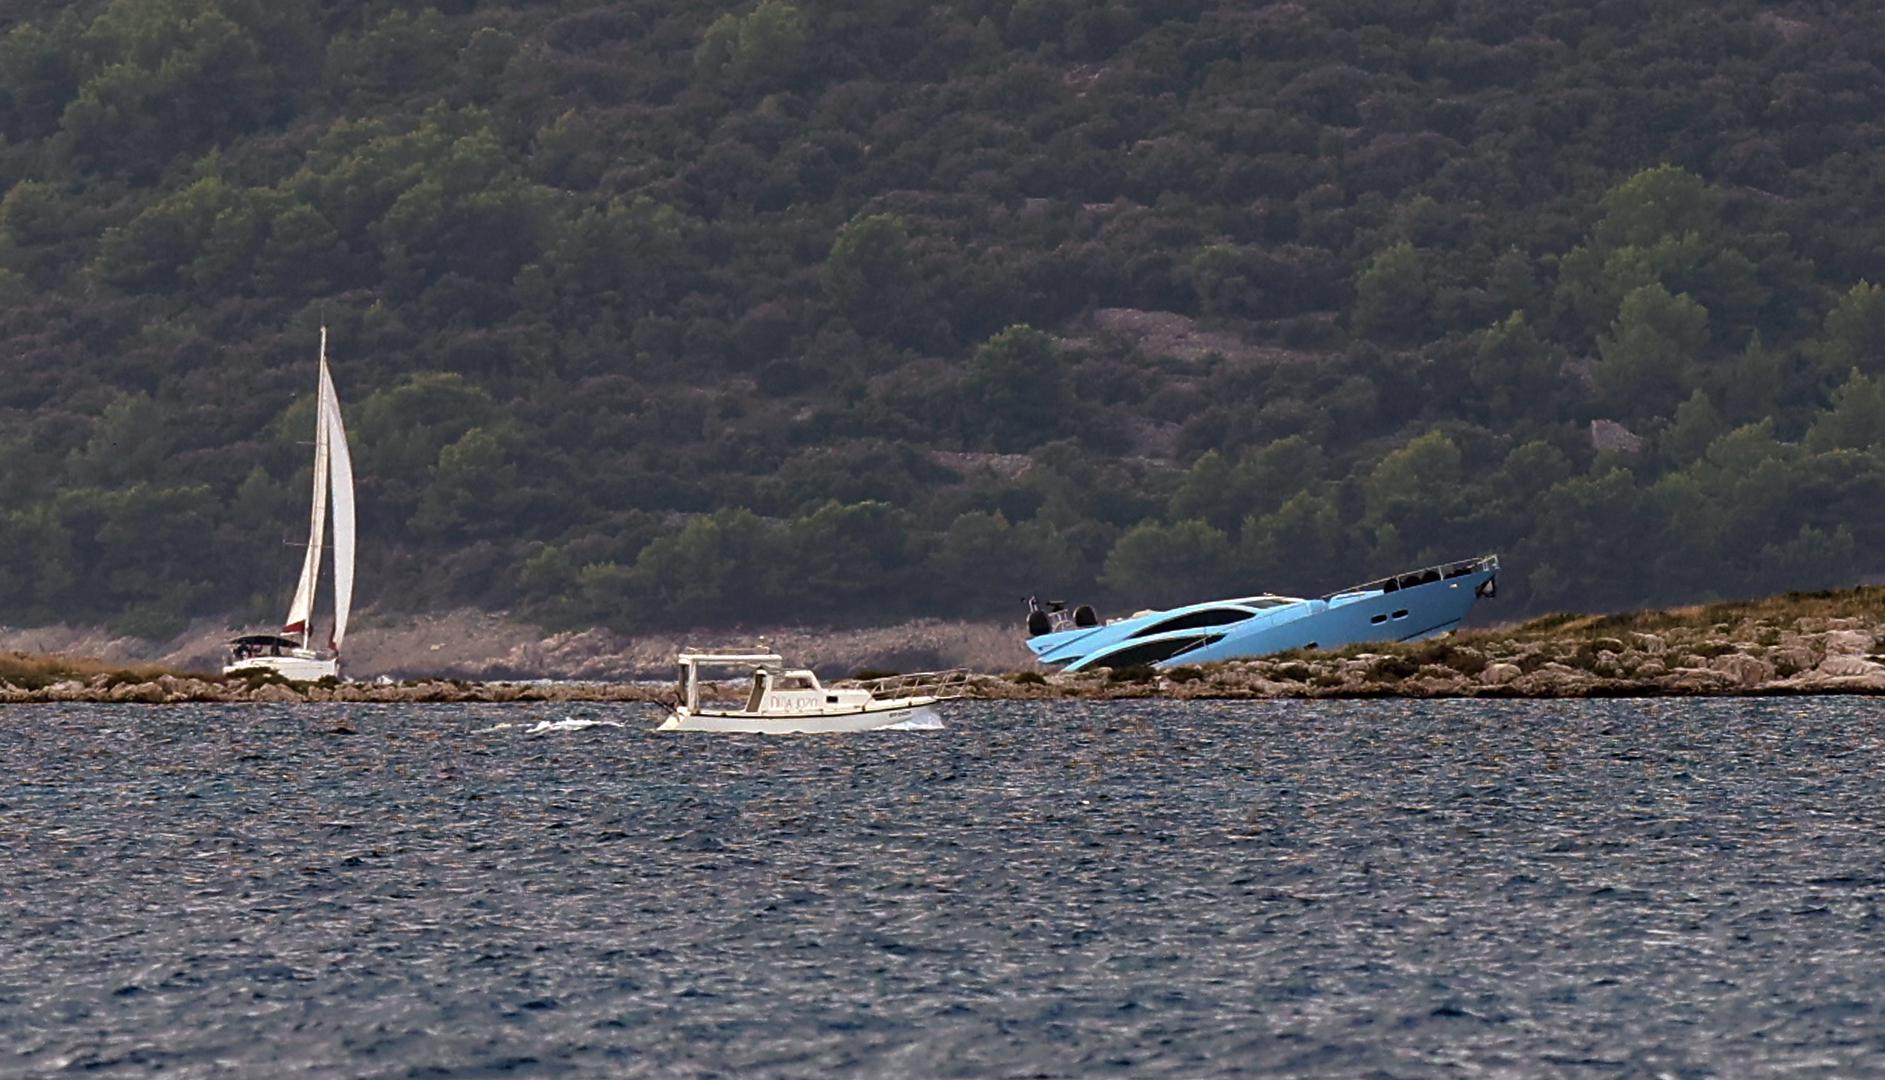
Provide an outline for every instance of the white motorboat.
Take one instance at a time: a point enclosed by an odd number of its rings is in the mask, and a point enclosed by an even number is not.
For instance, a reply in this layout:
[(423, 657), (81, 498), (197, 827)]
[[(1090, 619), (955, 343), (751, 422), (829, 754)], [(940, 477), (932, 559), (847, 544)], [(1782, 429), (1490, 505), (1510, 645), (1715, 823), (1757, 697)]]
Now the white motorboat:
[[(283, 626), (279, 634), (249, 634), (230, 640), (223, 672), (268, 671), (290, 680), (309, 681), (338, 676), (341, 645), (346, 633), (354, 583), (355, 507), (350, 453), (326, 356), (327, 331), (322, 326), (317, 389), (316, 428), (310, 531), (299, 582)], [(334, 614), (325, 649), (315, 646), (314, 609), (326, 544), (325, 528), (330, 510), (333, 518)]]
[[(779, 654), (755, 651), (687, 651), (679, 653), (678, 703), (658, 730), (774, 734), (859, 732), (900, 726), (941, 725), (934, 707), (941, 701), (960, 696), (968, 689), (966, 671), (926, 672), (865, 681), (853, 686), (825, 687), (811, 670), (786, 668)], [(744, 702), (702, 703), (703, 670), (738, 670), (748, 673), (751, 681)]]

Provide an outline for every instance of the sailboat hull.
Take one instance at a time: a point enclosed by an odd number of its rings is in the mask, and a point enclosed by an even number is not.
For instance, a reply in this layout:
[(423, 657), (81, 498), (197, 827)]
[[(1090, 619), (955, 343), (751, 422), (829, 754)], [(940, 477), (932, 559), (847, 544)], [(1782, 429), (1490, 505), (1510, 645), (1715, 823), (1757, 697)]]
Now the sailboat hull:
[(338, 658), (322, 658), (311, 656), (260, 656), (234, 661), (222, 668), (225, 675), (239, 674), (245, 672), (271, 672), (289, 681), (317, 681), (324, 678), (338, 678)]

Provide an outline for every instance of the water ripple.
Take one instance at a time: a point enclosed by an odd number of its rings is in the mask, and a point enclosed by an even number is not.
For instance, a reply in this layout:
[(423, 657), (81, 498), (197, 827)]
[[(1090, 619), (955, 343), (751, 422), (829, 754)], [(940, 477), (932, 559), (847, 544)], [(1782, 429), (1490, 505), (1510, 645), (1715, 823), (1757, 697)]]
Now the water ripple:
[(9, 778), (0, 792), (0, 1074), (422, 1076), (610, 1076), (1845, 1075), (1885, 1072), (1881, 892), (1885, 880), (1884, 713), (1865, 699), (1814, 700), (959, 704), (939, 729), (829, 739), (652, 735), (655, 716), (631, 707), (549, 711), (537, 706), (11, 707), (0, 728)]

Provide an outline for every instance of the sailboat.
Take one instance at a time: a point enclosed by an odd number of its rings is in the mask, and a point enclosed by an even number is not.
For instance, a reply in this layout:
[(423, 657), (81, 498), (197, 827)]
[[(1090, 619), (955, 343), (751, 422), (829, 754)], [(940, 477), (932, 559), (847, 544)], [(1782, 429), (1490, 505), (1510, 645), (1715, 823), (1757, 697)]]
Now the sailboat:
[[(316, 429), (310, 533), (297, 588), (280, 634), (250, 634), (229, 641), (224, 674), (267, 670), (290, 680), (309, 681), (338, 676), (341, 650), (352, 602), (355, 546), (355, 506), (350, 453), (327, 359), (327, 329), (321, 327), (316, 416)], [(314, 608), (326, 545), (325, 526), (331, 508), (335, 611), (324, 648), (316, 645)]]

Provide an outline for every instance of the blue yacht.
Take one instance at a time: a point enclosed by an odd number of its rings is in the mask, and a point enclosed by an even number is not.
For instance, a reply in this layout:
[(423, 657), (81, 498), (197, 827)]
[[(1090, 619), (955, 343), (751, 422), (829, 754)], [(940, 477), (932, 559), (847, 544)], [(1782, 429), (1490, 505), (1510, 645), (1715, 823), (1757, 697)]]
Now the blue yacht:
[(1497, 555), (1486, 556), (1407, 572), (1310, 599), (1265, 594), (1138, 613), (1128, 618), (1101, 623), (1093, 609), (1083, 605), (1068, 613), (1059, 602), (1044, 606), (1030, 597), (1028, 646), (1043, 664), (1064, 665), (1066, 671), (1146, 665), (1161, 667), (1260, 657), (1294, 649), (1332, 649), (1356, 643), (1411, 641), (1457, 628), (1477, 599), (1496, 595)]

